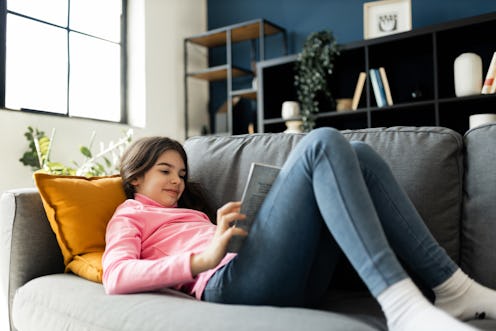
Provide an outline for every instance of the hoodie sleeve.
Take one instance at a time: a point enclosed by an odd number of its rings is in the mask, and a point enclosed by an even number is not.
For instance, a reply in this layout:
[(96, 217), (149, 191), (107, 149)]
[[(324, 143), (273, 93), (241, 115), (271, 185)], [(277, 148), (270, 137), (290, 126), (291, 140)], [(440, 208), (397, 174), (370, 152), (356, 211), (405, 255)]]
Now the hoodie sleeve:
[(192, 253), (188, 252), (171, 256), (167, 256), (154, 260), (150, 260), (140, 259), (142, 232), (142, 225), (138, 222), (129, 217), (121, 215), (115, 215), (108, 224), (106, 234), (106, 246), (102, 261), (103, 267), (103, 284), (107, 294), (120, 294), (152, 291), (187, 283), (195, 281), (191, 273), (190, 258)]

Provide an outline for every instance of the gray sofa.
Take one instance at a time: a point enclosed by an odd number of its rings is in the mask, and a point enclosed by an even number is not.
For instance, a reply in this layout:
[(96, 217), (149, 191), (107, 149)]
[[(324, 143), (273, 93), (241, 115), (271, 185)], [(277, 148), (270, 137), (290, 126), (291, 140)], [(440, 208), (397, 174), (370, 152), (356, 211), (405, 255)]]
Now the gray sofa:
[[(25, 330), (215, 330), (385, 330), (385, 323), (379, 307), (367, 292), (347, 263), (343, 262), (324, 302), (315, 309), (212, 304), (197, 301), (183, 294), (170, 290), (154, 293), (109, 296), (104, 294), (102, 285), (63, 272), (64, 268), (61, 252), (47, 221), (38, 192), (33, 188), (13, 190), (3, 193), (0, 204), (0, 269), (3, 289), (9, 294), (8, 303), (12, 329)], [(362, 140), (372, 145), (388, 162), (424, 218), (428, 226), (452, 258), (475, 279), (488, 286), (496, 289), (496, 158), (496, 125), (488, 125), (470, 131), (463, 137), (450, 129), (427, 127), (420, 128), (402, 127), (343, 131), (349, 140)], [(239, 198), (251, 162), (256, 161), (281, 165), (290, 151), (303, 136), (299, 134), (256, 134), (231, 137), (198, 137), (189, 139), (185, 144), (190, 158), (191, 178), (208, 189), (212, 205), (219, 206), (227, 201)], [(481, 320), (469, 322), (485, 330), (496, 330), (496, 321)]]

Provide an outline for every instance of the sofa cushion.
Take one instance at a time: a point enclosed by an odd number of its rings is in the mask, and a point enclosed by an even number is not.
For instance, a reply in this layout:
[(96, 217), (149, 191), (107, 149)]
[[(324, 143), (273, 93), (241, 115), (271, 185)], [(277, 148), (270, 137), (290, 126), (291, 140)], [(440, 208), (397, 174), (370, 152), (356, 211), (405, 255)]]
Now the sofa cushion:
[(496, 123), (479, 127), (469, 131), (464, 135), (465, 151), (465, 183), (462, 231), (461, 266), (470, 276), (489, 287), (496, 288)]
[[(107, 331), (152, 331), (183, 330), (224, 331), (279, 330), (283, 331), (302, 330), (328, 330), (331, 325), (333, 330), (361, 330), (365, 331), (377, 329), (349, 316), (324, 311), (299, 308), (283, 308), (263, 306), (230, 305), (202, 302), (175, 291), (165, 289), (163, 292), (122, 295), (106, 295), (101, 284), (90, 282), (70, 274), (61, 274), (42, 277), (33, 280), (19, 289), (14, 300), (13, 311), (13, 323), (18, 330), (50, 331), (54, 330)], [(368, 323), (373, 323), (373, 317), (368, 317)]]
[(70, 271), (92, 281), (101, 282), (102, 272), (101, 258), (105, 247), (105, 236), (106, 226), (117, 206), (125, 200), (125, 196), (120, 176), (95, 177), (63, 176), (35, 173), (35, 181), (41, 196), (46, 213), (51, 226), (56, 235), (57, 241), (61, 249), (66, 267), (66, 271)]
[[(391, 128), (378, 128), (348, 131), (342, 131), (347, 140), (361, 140), (369, 144), (384, 157), (391, 167), (400, 184), (404, 187), (426, 223), (437, 239), (455, 261), (459, 262), (459, 247), (462, 195), (463, 164), (462, 159), (462, 137), (457, 133), (449, 129), (434, 127), (395, 127)], [(229, 201), (240, 199), (251, 162), (262, 162), (281, 166), (291, 151), (304, 135), (277, 133), (275, 134), (259, 134), (230, 137), (194, 137), (186, 141), (185, 148), (188, 154), (190, 166), (190, 178), (208, 189), (212, 207), (216, 208)]]
[(463, 195), (463, 147), (462, 136), (453, 130), (439, 127), (394, 127), (392, 128), (378, 128), (359, 130), (345, 131), (344, 135), (350, 140), (361, 140), (372, 146), (390, 165), (395, 176), (405, 190), (434, 236), (446, 250), (454, 261), (459, 262), (461, 210)]

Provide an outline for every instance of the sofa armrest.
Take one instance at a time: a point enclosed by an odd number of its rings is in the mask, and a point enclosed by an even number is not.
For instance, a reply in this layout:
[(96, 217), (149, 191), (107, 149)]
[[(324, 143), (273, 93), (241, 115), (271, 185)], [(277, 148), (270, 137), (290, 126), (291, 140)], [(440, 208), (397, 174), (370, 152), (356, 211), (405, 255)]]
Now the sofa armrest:
[(32, 188), (7, 191), (3, 193), (0, 199), (0, 272), (1, 290), (7, 294), (9, 315), (10, 314), (13, 297), (17, 289), (32, 279), (44, 275), (64, 272), (63, 258), (55, 236), (48, 222), (38, 191)]

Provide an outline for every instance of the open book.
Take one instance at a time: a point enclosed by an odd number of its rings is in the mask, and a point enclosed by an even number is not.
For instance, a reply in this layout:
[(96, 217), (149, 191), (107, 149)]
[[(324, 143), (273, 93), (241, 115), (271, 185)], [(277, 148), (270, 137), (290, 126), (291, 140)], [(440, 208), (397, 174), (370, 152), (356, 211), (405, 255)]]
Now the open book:
[[(279, 172), (280, 168), (275, 166), (259, 163), (252, 163), (246, 184), (241, 199), (242, 204), (240, 210), (241, 213), (247, 215), (244, 220), (235, 222), (235, 226), (243, 229), (249, 233), (259, 209), (265, 198), (271, 188), (273, 183)], [(233, 236), (228, 246), (228, 252), (238, 252), (245, 238), (240, 236)]]

